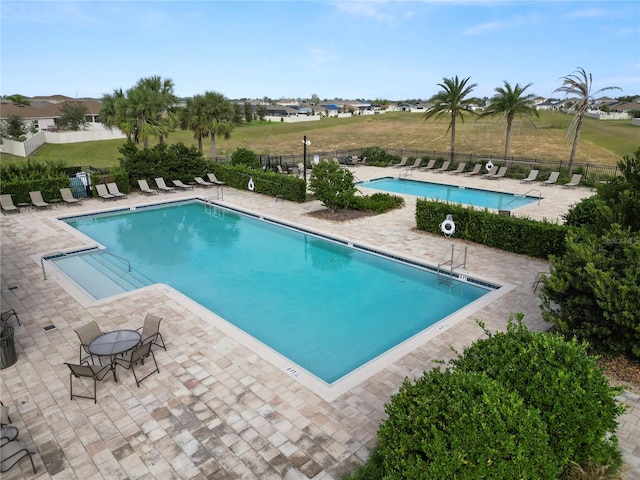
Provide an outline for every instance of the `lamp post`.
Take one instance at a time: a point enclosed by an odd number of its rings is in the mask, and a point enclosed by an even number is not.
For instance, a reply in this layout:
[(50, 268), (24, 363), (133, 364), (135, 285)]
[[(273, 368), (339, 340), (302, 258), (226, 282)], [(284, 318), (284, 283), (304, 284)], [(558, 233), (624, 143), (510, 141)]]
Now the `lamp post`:
[(306, 184), (306, 171), (307, 151), (307, 146), (311, 144), (311, 142), (307, 140), (306, 134), (303, 139), (303, 177)]

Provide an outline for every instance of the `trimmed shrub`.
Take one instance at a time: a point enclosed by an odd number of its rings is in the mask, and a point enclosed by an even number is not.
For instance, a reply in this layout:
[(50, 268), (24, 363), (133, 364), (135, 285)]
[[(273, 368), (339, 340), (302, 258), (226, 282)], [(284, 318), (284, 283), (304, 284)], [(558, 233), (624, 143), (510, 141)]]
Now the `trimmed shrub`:
[(376, 193), (368, 196), (358, 196), (354, 197), (354, 201), (352, 208), (365, 211), (371, 211), (377, 213), (383, 213), (389, 210), (402, 206), (405, 200), (401, 197), (384, 193)]
[(30, 159), (23, 163), (12, 162), (0, 166), (0, 193), (12, 195), (14, 203), (27, 203), (31, 201), (29, 191), (40, 191), (45, 201), (60, 197), (59, 189), (70, 187), (70, 182), (62, 161), (52, 161), (38, 162)]
[(539, 412), (541, 418), (546, 424), (553, 456), (552, 463), (568, 469), (571, 461), (582, 465), (594, 461), (601, 464), (620, 464), (621, 459), (614, 433), (617, 425), (616, 419), (624, 410), (614, 398), (621, 390), (611, 386), (594, 359), (587, 354), (587, 345), (574, 340), (568, 341), (557, 335), (530, 332), (522, 321), (523, 315), (519, 314), (517, 322), (509, 321), (507, 332), (492, 334), (485, 329), (488, 338), (477, 341), (450, 363), (458, 372), (481, 373), (498, 382), (511, 392), (517, 393), (531, 409)]
[(387, 419), (381, 425), (378, 434), (385, 480), (482, 479), (545, 479), (556, 478), (562, 469), (549, 445), (549, 436), (537, 410), (528, 407), (520, 396), (498, 382), (479, 373), (434, 369), (412, 384), (406, 379), (399, 391), (386, 406)]
[(546, 259), (551, 255), (560, 255), (564, 252), (565, 244), (566, 227), (545, 221), (540, 222), (524, 218), (503, 216), (490, 212), (486, 209), (482, 211), (469, 207), (422, 199), (418, 199), (416, 205), (416, 220), (417, 228), (436, 234), (441, 234), (440, 224), (445, 220), (447, 214), (452, 214), (456, 227), (455, 237), (498, 248), (518, 254), (524, 254), (534, 257)]
[(260, 166), (258, 155), (252, 151), (244, 147), (240, 147), (233, 152), (231, 156), (231, 165), (244, 165), (250, 168), (258, 169)]
[(321, 162), (313, 167), (309, 182), (309, 188), (313, 193), (315, 197), (323, 203), (326, 208), (333, 212), (341, 208), (348, 208), (355, 204), (355, 194), (357, 190), (355, 186), (353, 175), (348, 169), (342, 168), (333, 162)]
[(374, 146), (372, 147), (368, 147), (363, 149), (361, 153), (362, 158), (367, 157), (367, 165), (385, 167), (389, 165), (394, 163), (398, 163), (401, 159), (396, 155), (388, 154), (385, 150), (378, 146)]

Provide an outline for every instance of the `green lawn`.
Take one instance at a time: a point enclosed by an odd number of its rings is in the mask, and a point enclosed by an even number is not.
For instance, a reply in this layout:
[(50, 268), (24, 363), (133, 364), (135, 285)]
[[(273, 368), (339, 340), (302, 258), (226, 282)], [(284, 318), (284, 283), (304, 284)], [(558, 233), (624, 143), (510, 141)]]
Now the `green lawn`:
[[(234, 129), (230, 140), (216, 139), (217, 156), (227, 156), (240, 147), (248, 148), (259, 154), (280, 155), (302, 153), (302, 137), (306, 135), (312, 142), (307, 153), (354, 149), (373, 146), (422, 151), (449, 151), (450, 136), (447, 132), (448, 123), (430, 120), (425, 122), (421, 114), (403, 112), (393, 112), (385, 114), (360, 116), (344, 119), (330, 118), (312, 122), (290, 123), (276, 122), (259, 124), (243, 125)], [(568, 160), (572, 138), (567, 139), (567, 129), (573, 116), (557, 112), (540, 112), (540, 119), (518, 119), (513, 127), (510, 156), (548, 160)], [(625, 155), (630, 155), (640, 147), (640, 127), (633, 127), (629, 121), (600, 121), (587, 118), (584, 122), (576, 159), (577, 163), (614, 164)], [(124, 140), (111, 140), (61, 145), (47, 144), (38, 149), (32, 157), (37, 160), (61, 160), (72, 166), (110, 167), (118, 165), (119, 154), (118, 149)], [(456, 150), (461, 153), (500, 155), (504, 154), (505, 121), (498, 119), (484, 119), (479, 122), (467, 117), (465, 123), (457, 123)], [(189, 131), (175, 131), (167, 138), (169, 143), (182, 142), (188, 145), (198, 145)], [(203, 140), (203, 154), (209, 157), (209, 138)], [(2, 154), (2, 162), (23, 159)]]

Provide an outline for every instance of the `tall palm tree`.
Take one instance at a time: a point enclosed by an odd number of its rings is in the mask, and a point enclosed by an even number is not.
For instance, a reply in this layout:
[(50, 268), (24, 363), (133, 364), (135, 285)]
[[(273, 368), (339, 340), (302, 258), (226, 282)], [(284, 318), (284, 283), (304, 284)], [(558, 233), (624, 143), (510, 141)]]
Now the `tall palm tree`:
[(577, 101), (573, 108), (575, 108), (575, 115), (569, 127), (567, 134), (568, 139), (573, 132), (573, 143), (569, 161), (568, 174), (571, 175), (575, 158), (578, 143), (583, 121), (586, 116), (592, 96), (597, 94), (603, 91), (615, 89), (621, 90), (621, 88), (616, 86), (611, 86), (602, 88), (592, 94), (591, 92), (592, 84), (592, 77), (591, 73), (587, 73), (583, 68), (580, 67), (572, 74), (562, 77), (563, 85), (552, 92), (563, 92), (568, 95), (574, 95), (578, 97)]
[(210, 149), (210, 158), (216, 158), (216, 136), (222, 136), (226, 139), (229, 139), (234, 126), (233, 122), (234, 110), (230, 101), (221, 93), (206, 91), (204, 94), (205, 112), (204, 114), (208, 123), (208, 134), (211, 140)]
[(451, 131), (451, 161), (454, 162), (455, 152), (456, 121), (459, 117), (463, 123), (464, 119), (463, 113), (466, 112), (476, 116), (478, 114), (470, 108), (471, 100), (466, 98), (473, 90), (478, 85), (474, 84), (467, 85), (470, 77), (461, 80), (456, 76), (453, 78), (443, 78), (443, 83), (437, 84), (443, 89), (430, 100), (435, 105), (425, 112), (424, 117), (427, 120), (435, 116), (436, 120), (448, 116), (450, 120), (449, 126), (447, 132)]
[(539, 117), (539, 113), (534, 107), (532, 101), (535, 94), (530, 94), (524, 95), (525, 90), (533, 84), (530, 83), (522, 87), (518, 84), (513, 87), (506, 81), (504, 81), (504, 87), (498, 87), (493, 90), (497, 93), (491, 99), (491, 103), (480, 116), (479, 118), (494, 115), (500, 115), (507, 120), (504, 158), (509, 157), (511, 134), (513, 122), (516, 115), (526, 115)]
[(134, 125), (130, 118), (127, 118), (127, 99), (125, 93), (121, 88), (115, 88), (112, 94), (104, 94), (102, 98), (101, 107), (99, 114), (100, 120), (103, 125), (110, 130), (114, 128), (118, 128), (127, 136), (127, 140), (131, 141), (135, 130)]
[(203, 138), (209, 134), (209, 124), (205, 115), (205, 99), (203, 95), (196, 95), (186, 100), (186, 106), (178, 110), (178, 123), (181, 129), (193, 131), (194, 137), (198, 142), (198, 148), (200, 152), (202, 152), (203, 146)]
[(152, 103), (149, 108), (155, 112), (156, 119), (161, 131), (159, 135), (159, 143), (164, 143), (164, 138), (175, 126), (176, 120), (173, 112), (173, 108), (177, 101), (177, 97), (174, 94), (174, 82), (170, 79), (163, 79), (158, 75), (139, 79), (134, 88), (140, 88), (146, 91), (149, 99)]

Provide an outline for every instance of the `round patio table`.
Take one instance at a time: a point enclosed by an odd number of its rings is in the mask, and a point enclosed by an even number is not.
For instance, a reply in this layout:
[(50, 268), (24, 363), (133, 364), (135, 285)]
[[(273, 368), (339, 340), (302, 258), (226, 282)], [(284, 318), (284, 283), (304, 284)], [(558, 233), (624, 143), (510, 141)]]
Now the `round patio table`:
[(141, 337), (140, 333), (134, 330), (123, 329), (105, 333), (92, 340), (88, 346), (89, 353), (92, 355), (109, 357), (115, 381), (117, 382), (116, 373), (116, 356), (125, 352), (133, 348), (140, 343)]

